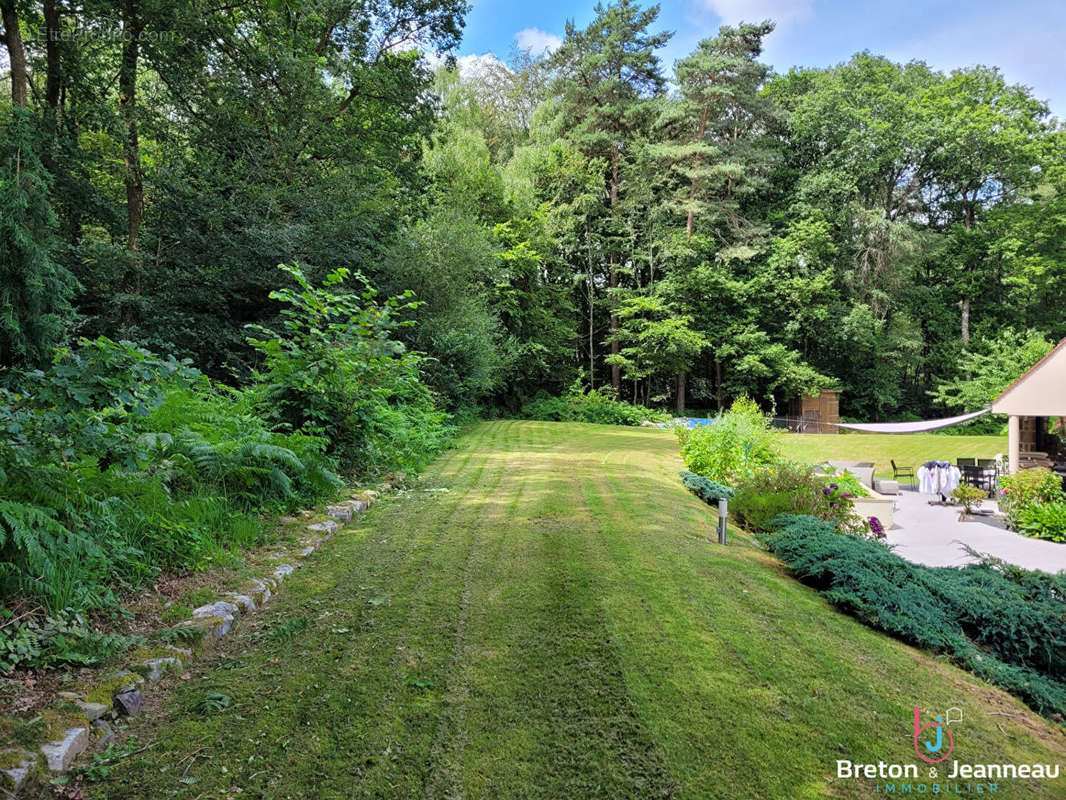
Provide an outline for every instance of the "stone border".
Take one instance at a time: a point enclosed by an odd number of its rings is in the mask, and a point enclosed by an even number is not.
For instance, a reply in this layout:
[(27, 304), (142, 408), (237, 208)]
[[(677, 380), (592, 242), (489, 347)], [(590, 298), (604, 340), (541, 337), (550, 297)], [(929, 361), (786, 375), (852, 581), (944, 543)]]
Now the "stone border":
[[(143, 649), (123, 668), (113, 672), (80, 692), (58, 692), (56, 701), (71, 710), (53, 713), (48, 733), (58, 738), (41, 744), (35, 752), (19, 748), (0, 749), (0, 791), (14, 798), (30, 776), (46, 767), (49, 773), (58, 774), (69, 770), (77, 756), (89, 749), (91, 738), (96, 749), (101, 750), (116, 737), (110, 723), (121, 716), (136, 716), (141, 712), (147, 687), (184, 668), (200, 650), (229, 634), (239, 619), (253, 613), (276, 593), (285, 580), (300, 564), (280, 563), (269, 576), (247, 580), (236, 592), (227, 592), (222, 598), (193, 610), (190, 618), (173, 627), (177, 639), (190, 645), (185, 648), (170, 644), (149, 650)], [(294, 555), (299, 559), (307, 558), (324, 542), (365, 511), (381, 496), (378, 490), (356, 490), (343, 502), (326, 507), (327, 519), (306, 525), (309, 535), (301, 540), (302, 548)], [(381, 488), (383, 492), (397, 488), (405, 482), (405, 473), (391, 473)], [(312, 511), (304, 511), (303, 516), (314, 516)]]

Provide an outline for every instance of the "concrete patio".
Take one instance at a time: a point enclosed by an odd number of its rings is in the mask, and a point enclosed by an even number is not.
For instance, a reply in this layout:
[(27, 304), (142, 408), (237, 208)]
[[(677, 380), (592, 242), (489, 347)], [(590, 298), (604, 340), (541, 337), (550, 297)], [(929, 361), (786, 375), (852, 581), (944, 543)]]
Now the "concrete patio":
[[(965, 551), (962, 545), (1022, 567), (1054, 573), (1066, 569), (1066, 543), (1058, 543), (1025, 537), (1007, 530), (1002, 520), (995, 517), (978, 517), (964, 522), (959, 520), (960, 506), (929, 505), (932, 496), (921, 494), (907, 487), (902, 487), (897, 497), (893, 528), (886, 532), (888, 543), (894, 546), (897, 554), (911, 562), (933, 566), (960, 566), (976, 560)], [(983, 508), (991, 510), (995, 508), (995, 502), (985, 500)]]

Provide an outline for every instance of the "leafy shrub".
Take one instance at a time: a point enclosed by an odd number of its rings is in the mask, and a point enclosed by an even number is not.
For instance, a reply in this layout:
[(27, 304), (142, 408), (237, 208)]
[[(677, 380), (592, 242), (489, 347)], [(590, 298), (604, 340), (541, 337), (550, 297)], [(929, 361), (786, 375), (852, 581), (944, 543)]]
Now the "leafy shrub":
[(296, 288), (273, 291), (270, 297), (283, 303), (281, 332), (253, 326), (263, 338), (249, 338), (249, 343), (265, 357), (265, 368), (253, 390), (257, 412), (272, 422), (276, 428), (324, 438), (329, 453), (336, 457), (345, 470), (368, 475), (393, 469), (418, 470), (446, 445), (452, 434), (447, 415), (435, 409), (433, 397), (419, 375), (421, 359), (392, 336), (396, 330), (411, 323), (398, 321), (402, 313), (417, 307), (409, 292), (378, 303), (375, 292), (367, 287), (360, 295), (335, 291), (351, 274), (341, 267), (328, 275), (320, 289), (312, 286), (297, 266), (279, 265), (296, 282)]
[(832, 524), (807, 516), (792, 515), (778, 518), (775, 531), (761, 538), (768, 548), (788, 565), (799, 579), (819, 590), (835, 604), (869, 625), (915, 645), (945, 653), (978, 675), (1017, 694), (1038, 711), (1046, 715), (1066, 713), (1066, 575), (1052, 575), (1024, 570), (990, 559), (960, 568), (935, 568), (911, 564), (883, 546), (858, 537), (838, 536)]
[(861, 497), (868, 496), (869, 492), (866, 487), (853, 473), (846, 469), (839, 470), (831, 466), (823, 467), (823, 472), (827, 479), (827, 483), (833, 483), (840, 492), (851, 497)]
[(617, 425), (638, 426), (644, 421), (665, 422), (669, 420), (668, 415), (640, 406), (630, 404), (617, 399), (613, 389), (608, 386), (586, 392), (580, 378), (571, 385), (566, 395), (560, 397), (540, 396), (526, 403), (520, 413), (521, 418), (548, 421), (567, 421)]
[[(846, 486), (835, 482), (841, 478), (834, 477), (832, 481), (815, 466), (791, 462), (779, 462), (769, 467), (760, 468), (737, 480), (737, 497), (732, 506), (746, 529), (757, 532), (771, 530), (773, 519), (782, 514), (806, 514), (833, 523), (839, 531), (851, 533), (865, 531), (864, 522), (854, 514), (852, 494), (845, 490)], [(849, 473), (845, 473), (855, 483), (859, 482)]]
[(1006, 515), (1010, 526), (1016, 529), (1018, 524), (1018, 516), (1022, 509), (1033, 504), (1039, 504), (1060, 502), (1066, 499), (1063, 494), (1061, 478), (1046, 467), (1020, 470), (1017, 474), (1000, 477), (999, 503)]
[(977, 487), (965, 485), (960, 485), (953, 490), (950, 496), (954, 502), (963, 506), (965, 513), (971, 514), (975, 512), (982, 501), (987, 495), (985, 491)]
[(1027, 536), (1059, 542), (1066, 542), (1066, 502), (1053, 502), (1044, 504), (1033, 504), (1023, 507), (1017, 516), (1017, 530)]
[(760, 468), (767, 467), (779, 461), (779, 432), (770, 426), (770, 421), (751, 399), (743, 397), (736, 400), (728, 411), (720, 415), (709, 425), (692, 429), (677, 428), (683, 458), (691, 471), (715, 481), (731, 484), (738, 479), (752, 474)]

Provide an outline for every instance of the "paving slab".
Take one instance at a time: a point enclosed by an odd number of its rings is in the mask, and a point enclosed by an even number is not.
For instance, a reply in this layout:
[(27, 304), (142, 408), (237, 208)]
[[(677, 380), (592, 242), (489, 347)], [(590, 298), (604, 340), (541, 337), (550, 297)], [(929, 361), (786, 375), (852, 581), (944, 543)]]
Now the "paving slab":
[[(1008, 530), (1001, 518), (993, 516), (981, 517), (960, 521), (961, 507), (953, 505), (930, 504), (929, 500), (939, 500), (935, 496), (925, 495), (906, 487), (901, 487), (896, 503), (893, 528), (885, 532), (888, 543), (895, 546), (895, 552), (909, 561), (930, 566), (960, 566), (978, 560), (966, 552), (966, 546), (1024, 568), (1053, 573), (1066, 570), (1066, 544), (1026, 537)], [(991, 511), (997, 507), (993, 501), (984, 501), (983, 509)]]

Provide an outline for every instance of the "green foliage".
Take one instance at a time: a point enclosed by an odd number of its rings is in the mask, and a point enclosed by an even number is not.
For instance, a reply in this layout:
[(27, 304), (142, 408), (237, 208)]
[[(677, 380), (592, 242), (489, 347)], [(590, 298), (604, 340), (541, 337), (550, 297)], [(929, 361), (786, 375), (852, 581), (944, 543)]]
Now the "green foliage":
[(1020, 513), (1026, 508), (1033, 505), (1062, 502), (1066, 497), (1063, 492), (1061, 478), (1046, 467), (1022, 470), (1015, 474), (1001, 477), (999, 484), (999, 506), (1007, 516), (1008, 522), (1013, 529), (1017, 527)]
[(4, 660), (10, 665), (95, 664), (130, 644), (125, 638), (95, 635), (80, 612), (114, 605), (119, 594), (147, 585), (161, 573), (233, 562), (236, 550), (255, 546), (265, 539), (259, 513), (291, 510), (333, 496), (341, 484), (320, 438), (299, 432), (272, 432), (246, 394), (216, 386), (186, 364), (159, 357), (127, 342), (117, 343), (102, 338), (59, 351), (50, 370), (14, 374), (12, 383), (18, 390), (0, 390), (0, 590), (5, 604), (22, 600), (41, 605), (46, 613), (11, 623), (3, 632)]
[(1027, 536), (1059, 542), (1066, 542), (1066, 502), (1057, 501), (1039, 504), (1032, 504), (1022, 507), (1015, 517), (1016, 530)]
[(1052, 349), (1053, 343), (1036, 331), (1020, 331), (1010, 328), (1004, 328), (992, 339), (975, 341), (960, 360), (959, 367), (964, 376), (938, 384), (933, 394), (936, 401), (951, 409), (964, 410), (973, 410), (985, 407)]
[(0, 123), (0, 288), (0, 367), (37, 367), (46, 364), (52, 348), (62, 342), (75, 314), (69, 302), (77, 284), (70, 272), (56, 260), (60, 247), (55, 213), (48, 200), (51, 180), (40, 159), (41, 137), (36, 129), (36, 121), (23, 109), (2, 109)]
[(209, 689), (201, 693), (189, 704), (188, 709), (193, 712), (201, 716), (207, 717), (222, 711), (229, 707), (232, 702), (231, 696), (220, 690), (214, 689)]
[(571, 386), (567, 394), (561, 397), (538, 396), (524, 405), (521, 411), (521, 418), (551, 421), (567, 421), (636, 426), (646, 421), (664, 422), (669, 419), (667, 415), (644, 407), (634, 405), (618, 400), (610, 387), (604, 387), (586, 392), (579, 377)]
[(679, 472), (683, 485), (705, 502), (714, 506), (720, 500), (729, 500), (733, 498), (735, 490), (729, 487), (688, 471)]
[(960, 485), (951, 492), (951, 499), (956, 503), (963, 506), (965, 513), (972, 514), (980, 505), (983, 499), (987, 498), (987, 493), (982, 489), (972, 486)]
[(842, 476), (828, 475), (811, 465), (793, 462), (778, 462), (768, 467), (758, 469), (738, 479), (736, 485), (737, 497), (732, 506), (745, 527), (756, 532), (771, 531), (773, 521), (782, 514), (804, 514), (832, 523), (838, 531), (847, 533), (866, 532), (862, 522), (853, 512), (853, 499), (862, 485), (846, 471)]
[(691, 429), (677, 427), (677, 434), (681, 444), (681, 454), (691, 471), (718, 482), (733, 483), (739, 479), (752, 474), (759, 468), (770, 466), (779, 460), (779, 432), (771, 426), (770, 421), (750, 398), (742, 397), (735, 401), (727, 412), (721, 414), (708, 425)]
[(17, 668), (37, 669), (61, 665), (84, 666), (97, 666), (132, 648), (144, 643), (143, 637), (104, 634), (94, 631), (84, 616), (69, 609), (40, 619), (34, 618), (18, 621), (10, 611), (0, 608), (0, 673)]
[(879, 544), (856, 537), (837, 536), (832, 524), (806, 516), (783, 516), (776, 521), (777, 530), (762, 537), (768, 548), (791, 568), (799, 579), (821, 591), (830, 601), (868, 624), (912, 644), (946, 654), (981, 677), (1018, 695), (1045, 716), (1066, 712), (1066, 576), (1026, 571), (990, 560), (960, 568), (931, 568), (909, 563)]
[(256, 411), (279, 427), (306, 436), (324, 437), (328, 453), (336, 457), (344, 469), (364, 475), (392, 469), (419, 469), (444, 447), (450, 436), (446, 415), (436, 410), (431, 393), (418, 376), (422, 360), (391, 336), (404, 324), (397, 319), (403, 312), (417, 307), (409, 292), (379, 304), (374, 290), (367, 288), (359, 295), (334, 291), (350, 274), (343, 268), (329, 274), (321, 287), (313, 287), (298, 266), (280, 265), (297, 286), (272, 292), (271, 297), (283, 303), (281, 333), (255, 327), (264, 338), (250, 338), (249, 343), (264, 356), (265, 364), (254, 391)]

